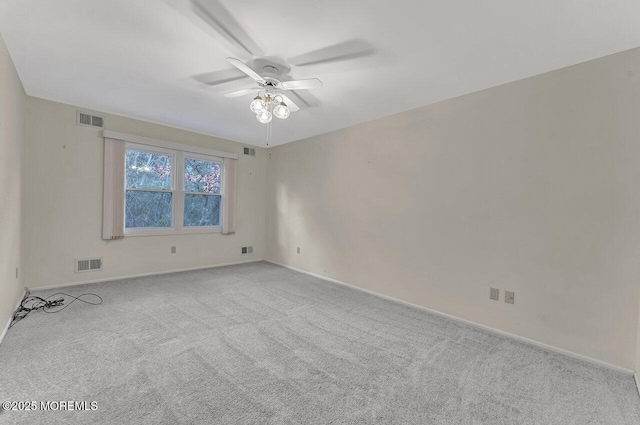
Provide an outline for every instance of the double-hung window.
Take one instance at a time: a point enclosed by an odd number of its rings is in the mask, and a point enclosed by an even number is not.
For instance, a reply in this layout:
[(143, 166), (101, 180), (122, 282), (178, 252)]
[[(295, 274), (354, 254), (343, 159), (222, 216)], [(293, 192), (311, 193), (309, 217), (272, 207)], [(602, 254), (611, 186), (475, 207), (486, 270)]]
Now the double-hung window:
[(176, 157), (175, 153), (167, 150), (151, 149), (147, 147), (130, 145), (126, 148), (125, 161), (125, 229), (163, 229), (172, 228), (174, 223), (173, 216), (173, 208), (175, 197), (175, 186), (174, 182)]
[(182, 163), (184, 167), (183, 173), (184, 179), (184, 206), (183, 227), (188, 228), (203, 228), (211, 226), (220, 226), (221, 216), (222, 189), (221, 185), (222, 161), (211, 157), (189, 155), (185, 155)]
[(131, 143), (127, 143), (125, 153), (125, 236), (187, 233), (220, 232), (223, 198), (222, 181), (224, 160), (218, 157)]

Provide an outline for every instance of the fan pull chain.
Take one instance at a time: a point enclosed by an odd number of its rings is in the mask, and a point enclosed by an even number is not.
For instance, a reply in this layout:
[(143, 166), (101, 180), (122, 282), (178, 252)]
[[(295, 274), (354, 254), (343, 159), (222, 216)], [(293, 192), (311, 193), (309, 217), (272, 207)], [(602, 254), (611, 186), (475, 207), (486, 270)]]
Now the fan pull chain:
[(266, 146), (268, 147), (270, 145), (271, 135), (271, 130), (272, 122), (271, 120), (268, 124), (267, 133), (268, 131)]

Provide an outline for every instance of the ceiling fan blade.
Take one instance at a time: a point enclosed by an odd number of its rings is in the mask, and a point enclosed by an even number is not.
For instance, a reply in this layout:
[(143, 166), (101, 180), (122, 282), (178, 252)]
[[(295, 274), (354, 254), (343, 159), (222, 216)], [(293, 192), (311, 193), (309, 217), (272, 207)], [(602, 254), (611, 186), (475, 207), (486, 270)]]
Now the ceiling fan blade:
[(281, 83), (282, 88), (285, 90), (293, 90), (308, 89), (321, 88), (323, 85), (322, 81), (316, 78), (311, 79), (299, 80), (286, 81)]
[(317, 98), (312, 95), (310, 91), (306, 91), (302, 93), (299, 93), (293, 90), (291, 90), (286, 93), (290, 99), (294, 99), (297, 104), (302, 106), (302, 108), (311, 108), (319, 106), (321, 102)]
[(283, 101), (287, 106), (291, 112), (295, 112), (301, 109), (300, 108), (300, 107), (289, 98), (286, 96), (282, 94), (279, 94), (279, 96), (281, 96)]
[(265, 80), (258, 74), (250, 68), (243, 62), (238, 59), (229, 57), (225, 59), (231, 64), (259, 83), (265, 83)]
[(202, 84), (213, 86), (220, 85), (239, 80), (247, 78), (247, 75), (234, 68), (235, 69), (227, 69), (200, 74), (192, 76), (193, 79)]
[(247, 53), (254, 56), (260, 56), (264, 53), (218, 0), (191, 0), (194, 9), (197, 14), (216, 31), (222, 35), (227, 40)]
[(323, 48), (288, 59), (290, 64), (298, 66), (302, 66), (347, 60), (371, 55), (376, 52), (369, 44), (359, 39), (355, 39)]
[(227, 93), (224, 94), (225, 97), (232, 98), (240, 97), (251, 93), (255, 93), (259, 88), (257, 87), (253, 87), (251, 88), (247, 88), (234, 91)]

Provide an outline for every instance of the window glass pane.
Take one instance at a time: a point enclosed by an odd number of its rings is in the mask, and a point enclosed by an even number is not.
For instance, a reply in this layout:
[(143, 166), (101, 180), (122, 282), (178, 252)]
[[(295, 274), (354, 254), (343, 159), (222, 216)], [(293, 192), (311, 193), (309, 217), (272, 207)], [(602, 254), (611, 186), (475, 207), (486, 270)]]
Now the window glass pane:
[(155, 228), (172, 227), (172, 193), (166, 192), (159, 192), (126, 190), (125, 219), (125, 227), (130, 228), (141, 228), (150, 227)]
[(184, 225), (186, 227), (199, 226), (220, 226), (220, 210), (221, 196), (211, 195), (205, 195), (185, 194), (185, 202)]
[(158, 189), (171, 190), (171, 167), (172, 157), (164, 154), (146, 152), (134, 150), (126, 150), (126, 188), (133, 188)]
[(211, 193), (220, 194), (220, 180), (221, 170), (220, 163), (209, 161), (186, 158), (185, 161), (185, 192), (194, 192)]

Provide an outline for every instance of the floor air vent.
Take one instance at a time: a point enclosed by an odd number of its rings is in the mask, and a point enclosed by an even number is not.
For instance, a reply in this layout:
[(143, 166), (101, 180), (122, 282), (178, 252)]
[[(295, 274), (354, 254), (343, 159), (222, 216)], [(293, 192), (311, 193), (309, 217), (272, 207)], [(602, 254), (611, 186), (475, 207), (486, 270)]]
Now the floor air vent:
[(75, 260), (75, 273), (87, 272), (94, 271), (102, 271), (102, 258), (93, 258), (91, 259), (79, 259)]
[(94, 127), (99, 128), (104, 128), (104, 117), (92, 115), (78, 111), (77, 112), (77, 125)]

